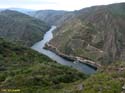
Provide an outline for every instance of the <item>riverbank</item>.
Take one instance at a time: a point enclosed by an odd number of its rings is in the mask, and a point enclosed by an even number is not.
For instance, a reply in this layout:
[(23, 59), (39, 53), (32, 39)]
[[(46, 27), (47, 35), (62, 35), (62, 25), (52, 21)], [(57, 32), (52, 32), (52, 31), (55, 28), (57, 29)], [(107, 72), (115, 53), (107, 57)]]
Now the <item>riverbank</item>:
[(51, 51), (64, 58), (70, 61), (77, 62), (79, 62), (87, 65), (95, 69), (97, 69), (101, 67), (101, 65), (96, 63), (97, 62), (92, 61), (88, 59), (80, 58), (82, 57), (69, 56), (65, 54), (60, 52), (57, 48), (48, 43), (47, 42), (44, 48)]
[(45, 33), (44, 38), (40, 41), (36, 43), (31, 47), (33, 50), (38, 51), (38, 52), (47, 56), (58, 63), (60, 63), (60, 64), (68, 66), (76, 69), (80, 71), (81, 72), (85, 73), (86, 74), (90, 74), (88, 75), (95, 73), (96, 71), (96, 69), (95, 68), (85, 64), (82, 64), (82, 62), (78, 62), (74, 61), (77, 60), (73, 58), (75, 57), (70, 57), (69, 59), (69, 56), (65, 56), (65, 55), (54, 51), (54, 49), (48, 49), (50, 50), (44, 49), (46, 43), (47, 44), (53, 37), (52, 31), (53, 32), (55, 28), (53, 25), (50, 30)]

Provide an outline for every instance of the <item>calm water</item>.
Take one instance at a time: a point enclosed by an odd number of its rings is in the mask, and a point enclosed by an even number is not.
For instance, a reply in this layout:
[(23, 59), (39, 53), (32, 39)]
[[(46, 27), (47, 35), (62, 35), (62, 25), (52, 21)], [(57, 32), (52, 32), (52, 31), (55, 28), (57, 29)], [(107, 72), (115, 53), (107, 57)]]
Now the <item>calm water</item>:
[(77, 62), (77, 63), (70, 61), (67, 60), (59, 56), (53, 52), (49, 50), (47, 50), (43, 48), (47, 42), (49, 42), (53, 37), (52, 30), (53, 32), (56, 28), (56, 26), (52, 26), (50, 30), (47, 32), (46, 33), (44, 36), (43, 40), (40, 41), (33, 45), (32, 48), (33, 49), (47, 56), (53, 60), (63, 65), (66, 65), (74, 68), (78, 70), (87, 74), (91, 74), (96, 72), (96, 70), (92, 68), (85, 64)]

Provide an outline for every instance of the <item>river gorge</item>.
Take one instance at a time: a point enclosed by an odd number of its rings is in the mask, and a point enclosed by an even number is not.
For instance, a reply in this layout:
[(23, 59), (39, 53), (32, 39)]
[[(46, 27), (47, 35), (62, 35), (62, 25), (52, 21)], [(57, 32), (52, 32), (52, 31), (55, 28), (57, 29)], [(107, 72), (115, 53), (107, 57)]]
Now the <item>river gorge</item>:
[(48, 43), (53, 37), (53, 33), (52, 33), (56, 28), (56, 26), (52, 26), (49, 31), (46, 32), (43, 39), (40, 41), (34, 44), (31, 48), (36, 51), (38, 51), (38, 52), (43, 54), (47, 56), (53, 60), (63, 65), (68, 65), (66, 66), (72, 67), (86, 74), (92, 74), (96, 72), (96, 71), (93, 67), (89, 66), (86, 64), (74, 61), (71, 61), (62, 57), (58, 55), (54, 52), (46, 49), (44, 49), (46, 43)]

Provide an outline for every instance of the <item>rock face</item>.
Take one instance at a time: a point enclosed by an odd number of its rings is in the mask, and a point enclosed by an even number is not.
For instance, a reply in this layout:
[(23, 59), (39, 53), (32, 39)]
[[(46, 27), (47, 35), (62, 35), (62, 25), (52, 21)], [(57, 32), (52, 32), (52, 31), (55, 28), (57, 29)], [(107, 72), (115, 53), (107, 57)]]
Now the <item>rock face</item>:
[(108, 64), (114, 61), (119, 60), (125, 60), (125, 3), (119, 3), (117, 4), (113, 4), (105, 6), (96, 6), (88, 8), (83, 9), (78, 11), (73, 12), (73, 16), (62, 24), (62, 25), (58, 27), (54, 34), (54, 36), (55, 36), (53, 40), (51, 40), (50, 44), (57, 48), (59, 51), (68, 55), (71, 55), (89, 59), (97, 62), (98, 63), (104, 64)]
[(63, 11), (51, 10), (39, 10), (41, 11), (30, 12), (29, 15), (36, 18), (41, 20), (45, 22), (50, 25), (56, 25), (56, 26), (60, 25), (74, 15), (73, 14), (72, 12)]
[(30, 46), (34, 43), (41, 39), (42, 39), (43, 34), (49, 29), (49, 26), (43, 22), (41, 21), (39, 21), (39, 20), (29, 16), (22, 13), (21, 13), (14, 11), (9, 10), (5, 10), (5, 11), (0, 12), (0, 37), (3, 37), (11, 41), (20, 41), (23, 45)]
[(122, 89), (125, 90), (125, 85), (123, 85)]

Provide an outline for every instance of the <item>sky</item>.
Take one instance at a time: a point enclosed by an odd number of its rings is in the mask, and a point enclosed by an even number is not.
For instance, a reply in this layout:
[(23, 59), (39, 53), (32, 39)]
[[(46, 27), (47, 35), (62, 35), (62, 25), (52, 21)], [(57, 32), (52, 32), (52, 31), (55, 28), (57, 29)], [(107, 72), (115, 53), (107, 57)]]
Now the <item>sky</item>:
[(125, 2), (125, 0), (0, 0), (0, 8), (24, 8), (28, 9), (41, 10), (47, 9), (60, 10), (67, 10), (69, 11), (78, 10), (82, 8), (88, 7), (96, 5), (103, 5), (110, 4), (114, 3)]

